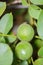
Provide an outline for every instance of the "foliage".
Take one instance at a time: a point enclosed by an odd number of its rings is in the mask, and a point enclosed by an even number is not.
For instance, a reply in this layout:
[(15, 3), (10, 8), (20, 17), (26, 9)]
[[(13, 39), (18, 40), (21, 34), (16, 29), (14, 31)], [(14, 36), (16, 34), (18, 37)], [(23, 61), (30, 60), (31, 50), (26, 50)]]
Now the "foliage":
[[(5, 3), (7, 2), (1, 2), (0, 0), (0, 65), (27, 65), (31, 64), (32, 61), (32, 65), (43, 65), (43, 9), (39, 6), (43, 5), (43, 0), (28, 0), (28, 3), (27, 0), (22, 0), (21, 3), (22, 1), (22, 5), (26, 7), (27, 6), (28, 7), (27, 14), (29, 15), (26, 15), (26, 19), (25, 20), (29, 22), (31, 18), (33, 23), (32, 27), (31, 25), (26, 23), (25, 27), (24, 24), (24, 23), (20, 25), (19, 27), (20, 27), (20, 30), (17, 30), (17, 34), (15, 36), (14, 32), (13, 34), (11, 30), (13, 26), (13, 16), (11, 12), (10, 13), (6, 13), (6, 14), (3, 12), (5, 12), (7, 4)], [(35, 57), (35, 61), (33, 61), (34, 57), (33, 55), (32, 57), (32, 52), (34, 56), (36, 52), (37, 55), (36, 56), (38, 55), (37, 59), (37, 61)], [(20, 26), (22, 25), (23, 25), (21, 28)], [(35, 51), (35, 52), (32, 51), (36, 50)], [(3, 13), (5, 14), (4, 16)], [(38, 38), (37, 40), (35, 39)], [(26, 26), (27, 24), (27, 28)], [(33, 44), (31, 44), (32, 42)], [(32, 47), (30, 46), (32, 45)], [(24, 9), (23, 10), (24, 12)]]

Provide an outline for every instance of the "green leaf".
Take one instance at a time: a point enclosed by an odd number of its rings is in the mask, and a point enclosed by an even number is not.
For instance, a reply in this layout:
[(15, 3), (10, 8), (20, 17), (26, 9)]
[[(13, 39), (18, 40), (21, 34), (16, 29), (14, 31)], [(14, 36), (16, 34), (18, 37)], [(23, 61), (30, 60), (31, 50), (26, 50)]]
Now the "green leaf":
[(26, 0), (20, 0), (22, 1), (22, 5), (23, 5), (26, 6), (24, 5), (28, 6), (28, 4)]
[(34, 4), (39, 5), (43, 5), (43, 0), (29, 0)]
[(38, 6), (34, 5), (30, 5), (29, 10), (29, 12), (30, 16), (36, 19), (38, 19), (41, 12), (41, 10)]
[(22, 65), (28, 65), (28, 62), (27, 61), (23, 61), (19, 64)]
[(43, 41), (43, 9), (42, 12), (41, 12), (37, 22), (37, 31), (39, 36)]
[(7, 33), (9, 32), (13, 25), (13, 18), (12, 13), (7, 13), (9, 14), (5, 14), (0, 21), (0, 33), (8, 34)]
[(6, 2), (0, 2), (0, 16), (3, 14), (6, 8)]
[(41, 47), (38, 52), (38, 56), (43, 58), (43, 47)]
[(13, 60), (13, 54), (11, 49), (7, 44), (1, 43), (0, 44), (0, 65), (11, 65)]

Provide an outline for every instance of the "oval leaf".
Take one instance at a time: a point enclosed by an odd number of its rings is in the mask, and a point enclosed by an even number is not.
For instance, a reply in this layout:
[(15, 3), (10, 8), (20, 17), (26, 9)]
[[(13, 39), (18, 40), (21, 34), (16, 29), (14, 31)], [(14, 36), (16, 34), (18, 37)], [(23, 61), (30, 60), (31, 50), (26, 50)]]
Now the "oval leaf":
[(39, 5), (43, 5), (43, 0), (29, 0), (34, 4)]
[(34, 5), (30, 5), (29, 10), (29, 12), (30, 16), (36, 19), (38, 19), (41, 12), (41, 10), (38, 6)]
[(7, 44), (0, 43), (0, 65), (11, 65), (13, 60), (13, 54), (10, 48)]
[(39, 36), (43, 41), (43, 10), (40, 14), (40, 15), (37, 22), (37, 31)]
[(6, 8), (6, 2), (0, 2), (0, 16), (3, 14)]
[(13, 18), (12, 13), (7, 13), (9, 14), (5, 14), (0, 21), (0, 32), (6, 34), (9, 32), (13, 25)]

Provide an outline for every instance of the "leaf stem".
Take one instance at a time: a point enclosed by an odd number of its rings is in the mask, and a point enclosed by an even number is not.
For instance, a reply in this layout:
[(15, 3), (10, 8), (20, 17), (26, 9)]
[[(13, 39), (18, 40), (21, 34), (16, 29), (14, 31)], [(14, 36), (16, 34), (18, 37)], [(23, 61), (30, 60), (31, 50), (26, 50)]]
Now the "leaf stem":
[(13, 35), (3, 34), (0, 33), (0, 36), (7, 37), (12, 36), (13, 38), (17, 37)]
[(32, 56), (31, 59), (33, 65), (34, 65), (34, 62)]

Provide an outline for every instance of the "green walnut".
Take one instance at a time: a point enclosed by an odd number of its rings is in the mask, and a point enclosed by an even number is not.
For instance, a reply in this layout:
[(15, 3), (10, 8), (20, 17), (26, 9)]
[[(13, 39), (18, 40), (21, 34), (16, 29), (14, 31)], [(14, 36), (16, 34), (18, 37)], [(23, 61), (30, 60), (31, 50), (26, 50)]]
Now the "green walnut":
[(21, 24), (18, 28), (17, 32), (17, 36), (20, 40), (25, 41), (31, 41), (34, 36), (34, 32), (33, 28), (28, 24), (25, 23)]
[(41, 47), (38, 52), (38, 56), (42, 58), (43, 58), (43, 47)]
[(31, 57), (33, 53), (33, 49), (30, 43), (24, 41), (20, 41), (22, 42), (19, 42), (15, 48), (15, 52), (18, 58), (22, 60), (26, 60), (30, 58)]
[(34, 42), (35, 47), (39, 48), (43, 47), (43, 40), (39, 39), (35, 39)]
[(43, 58), (40, 58), (38, 59), (34, 62), (34, 65), (43, 65)]
[(27, 61), (25, 61), (27, 60), (23, 61), (19, 64), (22, 65), (29, 65)]

